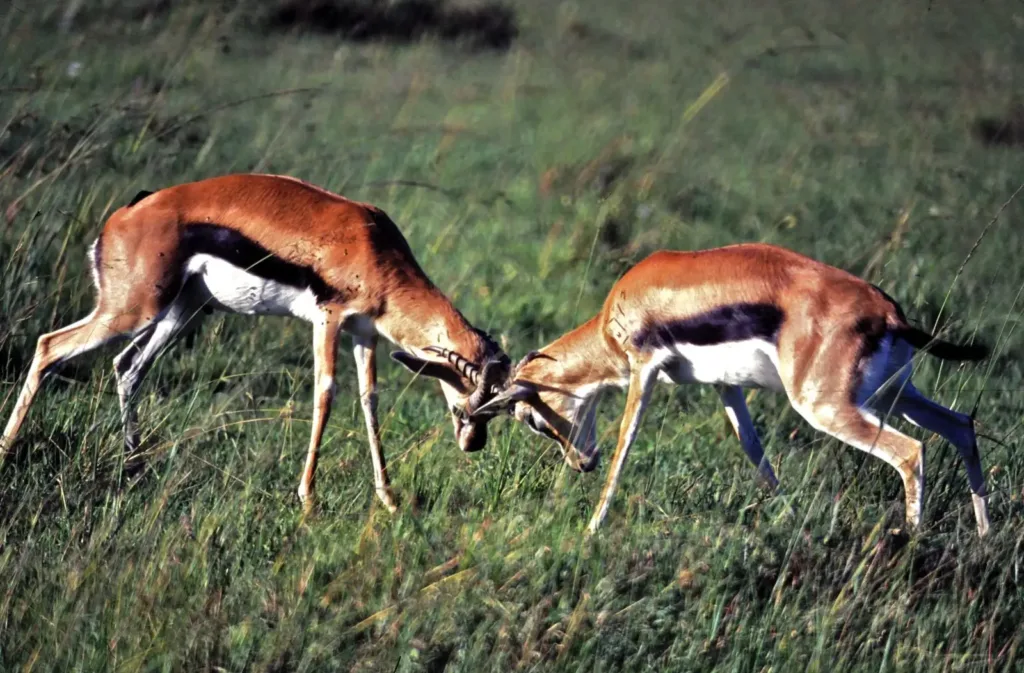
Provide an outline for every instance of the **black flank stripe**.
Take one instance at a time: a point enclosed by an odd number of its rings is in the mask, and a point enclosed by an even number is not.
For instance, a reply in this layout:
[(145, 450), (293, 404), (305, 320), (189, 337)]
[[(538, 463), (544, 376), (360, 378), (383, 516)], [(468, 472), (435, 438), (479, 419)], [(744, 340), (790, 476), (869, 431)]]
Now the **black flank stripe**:
[(260, 245), (233, 229), (213, 224), (186, 224), (182, 242), (183, 251), (186, 259), (197, 254), (206, 254), (217, 257), (262, 278), (293, 287), (311, 289), (318, 302), (338, 298), (341, 293), (331, 287), (311, 268), (281, 259)]
[(774, 343), (785, 315), (775, 304), (742, 303), (722, 307), (688, 318), (662, 323), (650, 323), (633, 336), (633, 344), (639, 348), (651, 349), (678, 343), (706, 346), (758, 338)]

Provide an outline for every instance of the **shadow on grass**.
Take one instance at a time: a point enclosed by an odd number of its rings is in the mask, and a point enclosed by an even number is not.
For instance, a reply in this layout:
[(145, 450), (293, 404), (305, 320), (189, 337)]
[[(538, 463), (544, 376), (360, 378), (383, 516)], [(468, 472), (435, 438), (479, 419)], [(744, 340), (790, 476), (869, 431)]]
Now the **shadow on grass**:
[(1004, 117), (987, 117), (981, 118), (975, 122), (973, 129), (975, 137), (985, 145), (992, 146), (1024, 147), (1024, 104), (1017, 104), (1011, 108)]
[(440, 0), (399, 0), (390, 2), (370, 0), (284, 0), (268, 17), (268, 27), (273, 30), (297, 30), (339, 35), (352, 41), (380, 41), (402, 43), (412, 42), (429, 36), (452, 42), (460, 42), (477, 49), (507, 49), (518, 34), (514, 12), (503, 4), (489, 3), (466, 7), (448, 7)]

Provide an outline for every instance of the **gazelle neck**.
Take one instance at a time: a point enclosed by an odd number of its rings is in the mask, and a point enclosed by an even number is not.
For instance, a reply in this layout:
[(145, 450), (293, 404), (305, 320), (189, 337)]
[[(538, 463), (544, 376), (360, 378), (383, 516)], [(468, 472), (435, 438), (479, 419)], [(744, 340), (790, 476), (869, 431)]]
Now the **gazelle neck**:
[(430, 285), (417, 292), (398, 292), (389, 297), (385, 311), (375, 322), (379, 332), (389, 340), (403, 348), (422, 352), (428, 346), (441, 347), (458, 353), (469, 360), (478, 363), (490, 355), (488, 342), (480, 334), (436, 287)]
[[(544, 348), (540, 351), (554, 360), (542, 359), (535, 360), (535, 372), (547, 380), (536, 380), (535, 383), (552, 383), (571, 390), (578, 396), (588, 397), (606, 387), (625, 387), (628, 383), (628, 362), (620, 349), (615, 349), (604, 333), (600, 315), (597, 315)], [(531, 381), (529, 363), (521, 374), (521, 378)]]

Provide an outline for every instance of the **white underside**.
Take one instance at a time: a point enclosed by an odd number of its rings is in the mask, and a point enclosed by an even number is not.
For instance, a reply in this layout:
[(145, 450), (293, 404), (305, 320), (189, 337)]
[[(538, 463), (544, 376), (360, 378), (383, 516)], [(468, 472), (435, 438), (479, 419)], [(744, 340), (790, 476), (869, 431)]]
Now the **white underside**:
[(759, 387), (779, 391), (784, 389), (779, 374), (777, 348), (769, 342), (757, 339), (704, 346), (697, 346), (690, 344), (677, 344), (658, 350), (654, 361), (660, 367), (659, 380), (675, 384), (692, 383), (724, 384), (745, 387)]
[[(706, 346), (696, 346), (689, 344), (677, 344), (658, 350), (653, 365), (660, 368), (659, 380), (670, 383), (700, 383), (733, 385), (741, 387), (758, 387), (783, 392), (784, 388), (779, 372), (777, 348), (769, 342), (756, 339)], [(877, 349), (866, 364), (861, 382), (855, 394), (857, 406), (870, 407), (887, 391), (895, 392), (908, 385), (911, 372), (913, 348), (903, 340), (887, 335), (881, 339)]]
[(213, 308), (248, 315), (266, 315), (293, 316), (313, 323), (320, 313), (315, 295), (309, 288), (298, 288), (262, 278), (212, 255), (200, 254), (190, 258), (186, 266), (186, 274), (202, 281), (211, 301)]

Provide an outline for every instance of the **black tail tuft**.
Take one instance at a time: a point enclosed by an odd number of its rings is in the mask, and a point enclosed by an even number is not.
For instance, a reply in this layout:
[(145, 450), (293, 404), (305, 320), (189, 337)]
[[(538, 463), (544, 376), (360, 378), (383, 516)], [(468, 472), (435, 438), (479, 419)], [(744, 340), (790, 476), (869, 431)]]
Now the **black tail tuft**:
[(989, 355), (990, 349), (982, 343), (956, 344), (937, 338), (922, 330), (909, 326), (900, 328), (894, 329), (893, 334), (903, 339), (915, 348), (926, 352), (931, 355), (944, 360), (977, 362), (984, 359)]
[(143, 190), (138, 192), (135, 196), (127, 205), (129, 208), (134, 206), (138, 203), (154, 193), (154, 192)]

